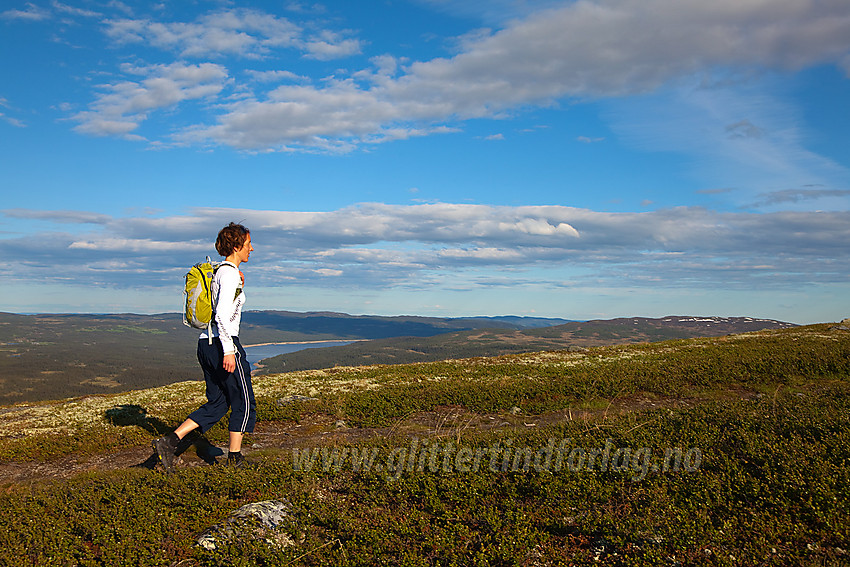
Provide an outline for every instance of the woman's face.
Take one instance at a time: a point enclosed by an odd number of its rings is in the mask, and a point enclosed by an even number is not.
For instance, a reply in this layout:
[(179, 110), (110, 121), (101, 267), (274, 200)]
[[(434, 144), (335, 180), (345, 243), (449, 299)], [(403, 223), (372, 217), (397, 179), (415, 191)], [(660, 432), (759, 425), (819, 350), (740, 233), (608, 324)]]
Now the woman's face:
[(250, 232), (246, 237), (246, 239), (241, 248), (235, 250), (234, 253), (236, 255), (240, 262), (247, 262), (249, 258), (251, 252), (254, 250), (252, 246)]

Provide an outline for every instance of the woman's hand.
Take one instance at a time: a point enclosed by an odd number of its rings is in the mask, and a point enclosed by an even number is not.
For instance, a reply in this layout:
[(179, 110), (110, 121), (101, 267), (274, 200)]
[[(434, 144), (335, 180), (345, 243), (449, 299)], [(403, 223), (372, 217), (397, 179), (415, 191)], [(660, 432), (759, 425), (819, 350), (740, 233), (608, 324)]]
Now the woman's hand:
[(223, 367), (225, 371), (229, 373), (233, 373), (236, 369), (236, 365), (235, 354), (228, 354), (224, 355), (223, 362)]

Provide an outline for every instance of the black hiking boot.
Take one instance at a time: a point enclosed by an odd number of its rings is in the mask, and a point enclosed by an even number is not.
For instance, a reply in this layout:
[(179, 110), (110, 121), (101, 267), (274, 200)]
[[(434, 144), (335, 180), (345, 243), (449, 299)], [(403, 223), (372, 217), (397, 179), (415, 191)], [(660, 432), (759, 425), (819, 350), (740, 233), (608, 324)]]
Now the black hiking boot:
[(252, 463), (244, 458), (241, 452), (228, 452), (227, 465), (232, 467), (239, 468), (250, 466)]
[(159, 462), (161, 463), (165, 471), (169, 473), (174, 470), (174, 464), (176, 449), (180, 441), (176, 434), (172, 432), (164, 437), (152, 441), (152, 445), (158, 457)]

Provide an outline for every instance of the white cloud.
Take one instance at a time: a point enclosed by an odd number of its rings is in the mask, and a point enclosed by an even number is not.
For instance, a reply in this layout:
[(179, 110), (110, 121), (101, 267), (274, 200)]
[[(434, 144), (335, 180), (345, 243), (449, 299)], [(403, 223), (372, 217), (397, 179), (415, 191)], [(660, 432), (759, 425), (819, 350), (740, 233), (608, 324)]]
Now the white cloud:
[[(612, 100), (605, 103), (605, 117), (620, 142), (642, 151), (681, 153), (691, 157), (692, 175), (705, 183), (721, 187), (737, 187), (734, 196), (738, 205), (748, 205), (758, 200), (756, 195), (775, 191), (779, 188), (800, 187), (818, 184), (833, 188), (844, 188), (850, 180), (850, 171), (835, 162), (808, 149), (805, 122), (802, 112), (783, 95), (783, 88), (770, 76), (763, 76), (759, 81), (725, 85), (702, 86), (691, 80), (684, 80), (649, 97)], [(835, 209), (846, 210), (846, 202)]]
[(486, 247), (488, 248), (458, 249), (460, 248), (438, 250), (435, 254), (436, 258), (440, 260), (450, 260), (454, 263), (471, 264), (477, 263), (494, 265), (503, 264), (523, 264), (528, 261), (520, 251)]
[(179, 62), (168, 65), (157, 65), (146, 67), (124, 66), (125, 73), (147, 77), (139, 81), (126, 81), (101, 87), (106, 91), (98, 97), (89, 110), (78, 113), (72, 119), (81, 123), (75, 128), (81, 132), (98, 135), (127, 135), (146, 119), (150, 111), (171, 107), (185, 101), (205, 98), (219, 94), (228, 78), (226, 69), (219, 65), (208, 63), (189, 65)]
[(841, 199), (845, 199), (850, 196), (850, 190), (818, 189), (788, 189), (786, 190), (776, 191), (759, 195), (760, 200), (752, 204), (753, 207), (761, 207), (775, 205), (785, 203), (797, 203), (803, 201), (810, 201), (834, 198)]
[(289, 71), (276, 70), (270, 71), (259, 71), (249, 70), (245, 72), (252, 78), (250, 79), (260, 82), (277, 82), (303, 80), (306, 78)]
[[(219, 145), (254, 151), (349, 151), (362, 145), (456, 130), (460, 120), (501, 117), (530, 105), (552, 105), (566, 99), (577, 101), (649, 93), (684, 77), (736, 73), (797, 70), (811, 65), (832, 64), (847, 66), (850, 56), (850, 10), (843, 0), (717, 0), (707, 3), (701, 0), (586, 0), (574, 2), (548, 0), (448, 3), (443, 0), (419, 0), (433, 7), (466, 15), (477, 14), (496, 25), (463, 37), (454, 56), (411, 62), (385, 53), (371, 58), (374, 69), (338, 70), (331, 80), (255, 93), (234, 82), (233, 90), (247, 101), (206, 108), (208, 118), (183, 128), (175, 137), (178, 142)], [(215, 61), (224, 76), (231, 73), (220, 64), (227, 56), (275, 62), (283, 49), (299, 52), (303, 58), (325, 60), (361, 54), (368, 45), (348, 30), (331, 29), (327, 19), (309, 21), (303, 5), (295, 3), (289, 8), (305, 21), (292, 20), (256, 9), (228, 8), (206, 13), (191, 21), (161, 21), (132, 17), (103, 19), (106, 35), (119, 44), (140, 44), (175, 54), (179, 59), (200, 58)], [(188, 98), (226, 95), (222, 81), (206, 83), (201, 94), (179, 86), (180, 95), (168, 96), (169, 87), (130, 81), (104, 85), (89, 110), (76, 116), (82, 133), (128, 137), (145, 118), (144, 111), (166, 107)], [(768, 130), (756, 117), (736, 116), (723, 125), (734, 138), (767, 139)], [(51, 13), (29, 2), (23, 10), (7, 10), (0, 15), (7, 19), (45, 20)], [(98, 14), (53, 0), (52, 10), (69, 16), (92, 17)], [(268, 69), (255, 77), (291, 76), (292, 69)], [(187, 66), (181, 60), (160, 67)], [(579, 141), (600, 141), (596, 138), (580, 137)], [(202, 61), (199, 68), (214, 64)]]
[(69, 250), (84, 250), (113, 253), (117, 252), (123, 254), (134, 253), (154, 254), (168, 252), (184, 252), (191, 249), (199, 250), (205, 247), (197, 243), (173, 242), (165, 242), (148, 239), (105, 238), (99, 237), (88, 240), (76, 240), (67, 245)]
[(22, 121), (16, 118), (8, 116), (1, 112), (0, 113), (0, 120), (2, 120), (13, 126), (20, 128), (25, 128), (27, 125)]
[(60, 276), (54, 266), (74, 263), (82, 282), (88, 276), (113, 285), (136, 285), (138, 274), (109, 269), (110, 262), (129, 262), (141, 269), (150, 267), (143, 280), (152, 286), (173, 285), (174, 274), (211, 253), (215, 230), (233, 219), (241, 219), (251, 230), (256, 249), (250, 268), (257, 286), (274, 286), (283, 273), (291, 284), (320, 285), (331, 279), (335, 284), (372, 289), (452, 280), (471, 270), (480, 278), (507, 277), (507, 270), (524, 281), (531, 270), (541, 285), (562, 285), (565, 270), (584, 274), (574, 282), (601, 282), (609, 286), (695, 287), (708, 289), (807, 286), (846, 281), (850, 273), (845, 261), (850, 239), (850, 212), (720, 213), (692, 207), (636, 213), (606, 213), (560, 206), (501, 207), (444, 203), (404, 206), (369, 203), (326, 212), (198, 209), (188, 215), (159, 218), (143, 217), (109, 218), (102, 214), (70, 211), (5, 210), (5, 216), (90, 226), (79, 232), (38, 232), (23, 238), (4, 238), (7, 260), (17, 266), (13, 276), (49, 281)]
[(183, 58), (219, 57), (229, 55), (253, 59), (266, 59), (277, 49), (286, 48), (301, 51), (306, 57), (325, 61), (352, 56), (361, 53), (363, 43), (358, 38), (347, 37), (344, 33), (328, 29), (309, 34), (299, 25), (287, 19), (258, 10), (248, 9), (230, 9), (215, 12), (201, 16), (192, 22), (160, 22), (147, 19), (137, 19), (127, 18), (106, 20), (106, 34), (118, 43), (143, 43), (160, 49), (177, 52)]
[(470, 118), (493, 117), (523, 105), (547, 105), (563, 98), (586, 99), (648, 93), (679, 77), (716, 70), (751, 68), (796, 69), (809, 65), (842, 61), (850, 50), (850, 12), (844, 2), (826, 2), (813, 5), (807, 0), (766, 0), (742, 3), (738, 0), (723, 0), (708, 4), (694, 0), (650, 0), (643, 2), (606, 1), (567, 3), (509, 22), (506, 28), (465, 41), (455, 57), (412, 62), (399, 68), (376, 60), (375, 72), (355, 72), (351, 81), (340, 79), (326, 84), (277, 89), (266, 98), (231, 107), (211, 125), (194, 127), (183, 138), (226, 145), (242, 149), (334, 147), (334, 141), (349, 148), (365, 141), (381, 141), (388, 130), (408, 131)]
[(182, 57), (204, 57), (226, 54), (257, 58), (267, 55), (273, 48), (295, 46), (302, 31), (299, 27), (288, 20), (255, 10), (242, 9), (221, 11), (202, 16), (195, 22), (157, 22), (145, 19), (128, 19), (106, 20), (107, 35), (118, 42), (127, 43), (143, 42), (158, 48), (176, 51)]
[(321, 268), (314, 271), (321, 276), (326, 277), (336, 277), (340, 276), (344, 273), (342, 270), (325, 268)]
[(580, 236), (578, 231), (572, 226), (566, 223), (550, 224), (548, 220), (537, 218), (525, 218), (515, 223), (499, 223), (499, 229), (507, 231), (514, 231), (522, 233), (540, 236), (557, 235), (569, 236), (578, 238)]
[(347, 39), (338, 33), (326, 30), (319, 34), (316, 38), (306, 41), (304, 45), (307, 52), (306, 56), (325, 61), (347, 57), (361, 53), (362, 43), (360, 40), (351, 38)]
[(25, 10), (13, 9), (0, 12), (0, 17), (12, 20), (37, 21), (41, 21), (51, 18), (50, 12), (32, 3), (27, 2)]
[(16, 208), (17, 209), (7, 209), (0, 211), (5, 216), (11, 218), (48, 221), (59, 223), (80, 224), (106, 224), (111, 221), (111, 217), (104, 214), (83, 211), (61, 210), (36, 210)]
[(101, 13), (90, 10), (87, 10), (64, 4), (54, 0), (51, 4), (52, 7), (58, 11), (58, 12), (75, 16), (90, 17), (100, 17)]

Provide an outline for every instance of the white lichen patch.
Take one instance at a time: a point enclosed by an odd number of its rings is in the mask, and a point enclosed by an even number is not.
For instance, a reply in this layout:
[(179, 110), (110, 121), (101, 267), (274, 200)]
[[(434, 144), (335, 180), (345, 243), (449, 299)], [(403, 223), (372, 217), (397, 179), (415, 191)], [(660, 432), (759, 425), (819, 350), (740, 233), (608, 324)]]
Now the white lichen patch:
[(14, 405), (3, 409), (0, 415), (0, 438), (40, 434), (65, 433), (104, 422), (107, 410), (124, 405), (136, 405), (145, 409), (149, 415), (161, 414), (172, 408), (194, 403), (202, 404), (205, 399), (203, 383), (195, 381), (178, 383), (157, 388), (107, 395), (95, 395), (52, 402)]
[(302, 371), (284, 374), (278, 374), (256, 377), (253, 382), (255, 395), (270, 395), (274, 396), (303, 395), (314, 397), (324, 394), (342, 393), (356, 391), (370, 390), (380, 387), (380, 382), (376, 379), (362, 376), (366, 367), (346, 367), (327, 370)]
[(530, 353), (519, 358), (514, 362), (525, 365), (562, 367), (579, 365), (588, 362), (588, 358), (585, 354), (577, 353), (569, 353), (557, 351), (543, 351), (545, 352)]
[(115, 376), (97, 376), (87, 380), (83, 380), (80, 384), (87, 384), (100, 387), (107, 388), (113, 388), (118, 387), (122, 384), (115, 379)]

